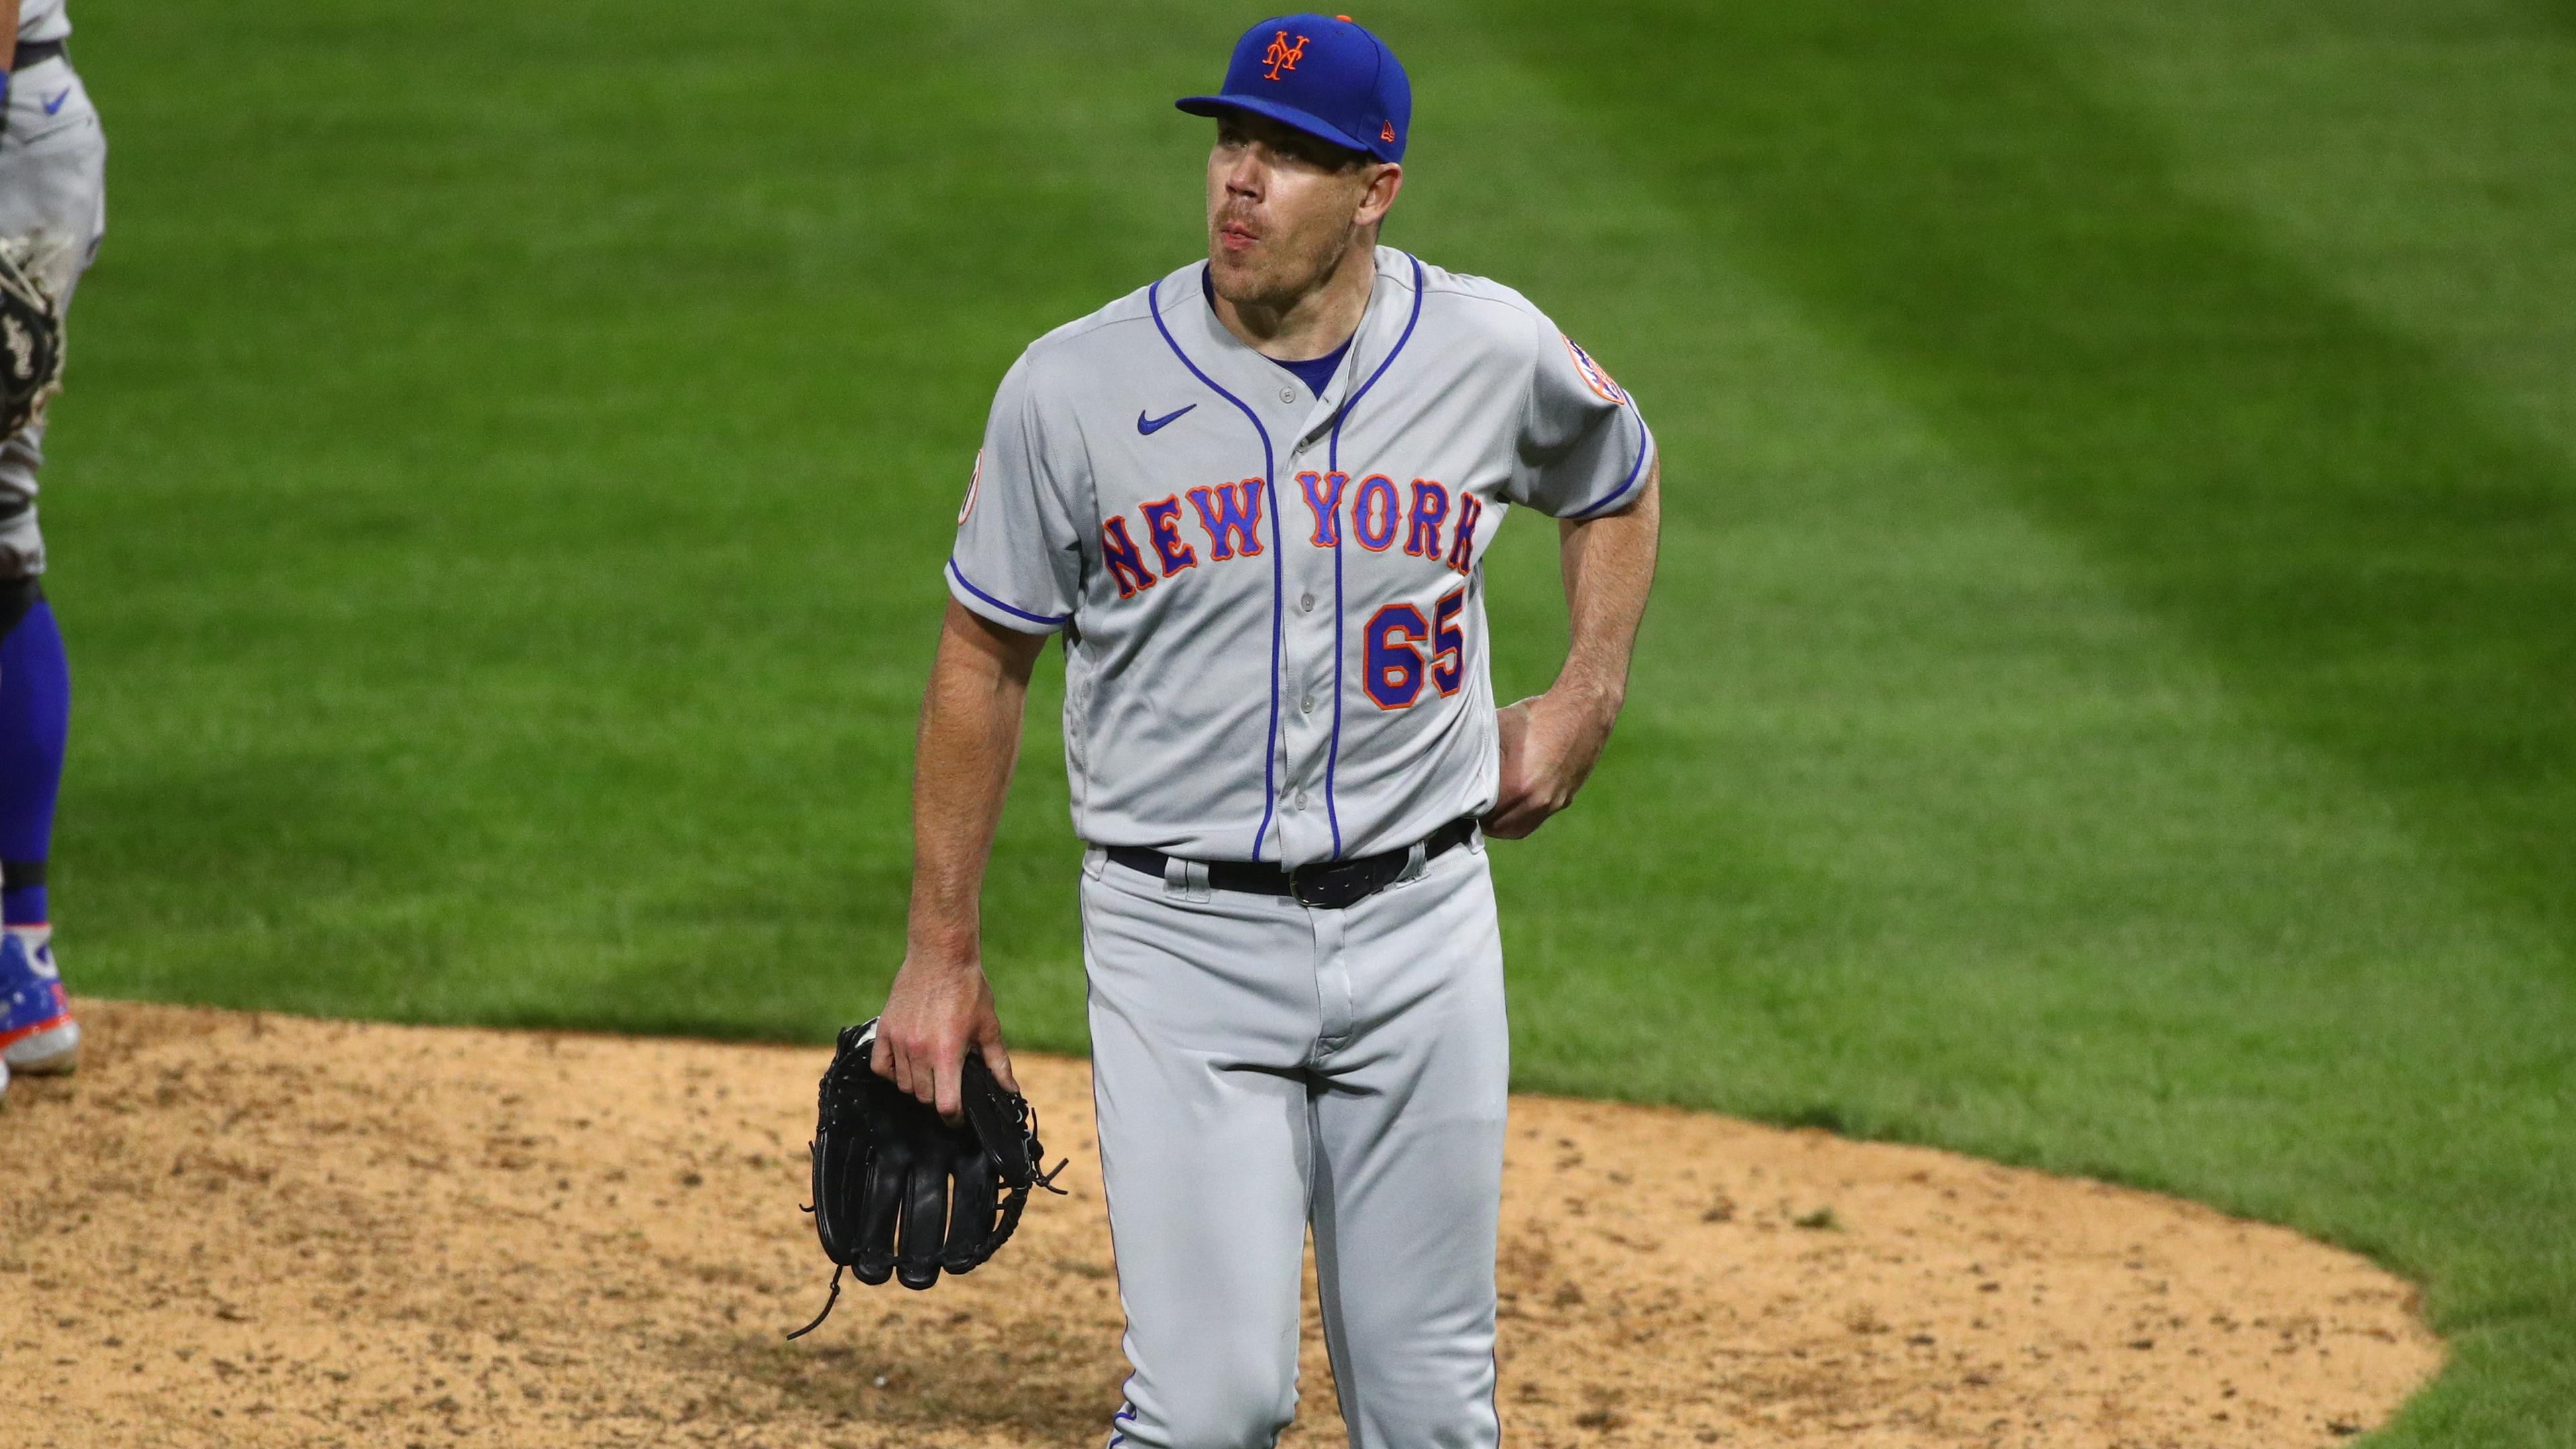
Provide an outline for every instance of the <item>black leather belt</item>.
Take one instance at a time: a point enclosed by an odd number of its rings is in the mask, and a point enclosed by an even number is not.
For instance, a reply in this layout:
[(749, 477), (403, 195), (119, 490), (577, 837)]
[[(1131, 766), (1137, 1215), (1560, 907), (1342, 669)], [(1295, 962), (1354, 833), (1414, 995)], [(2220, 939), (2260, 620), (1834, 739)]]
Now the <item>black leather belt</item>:
[(17, 43), (10, 68), (13, 73), (66, 55), (66, 43), (60, 39)]
[[(1310, 907), (1337, 909), (1353, 905), (1393, 883), (1406, 867), (1412, 848), (1408, 847), (1344, 860), (1312, 863), (1289, 871), (1273, 863), (1224, 861), (1204, 862), (1210, 887), (1220, 889), (1293, 898)], [(1173, 857), (1155, 849), (1139, 847), (1108, 847), (1108, 860), (1162, 880)], [(1437, 857), (1469, 840), (1477, 825), (1471, 817), (1460, 817), (1422, 840), (1426, 859)]]

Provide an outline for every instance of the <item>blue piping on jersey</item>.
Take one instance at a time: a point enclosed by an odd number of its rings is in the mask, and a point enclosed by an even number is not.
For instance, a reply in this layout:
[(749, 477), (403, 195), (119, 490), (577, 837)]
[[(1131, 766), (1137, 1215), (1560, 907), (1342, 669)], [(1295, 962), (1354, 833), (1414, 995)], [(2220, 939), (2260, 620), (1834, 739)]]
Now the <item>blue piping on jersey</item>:
[(1282, 649), (1282, 607), (1284, 595), (1283, 551), (1277, 520), (1280, 514), (1272, 442), (1254, 410), (1207, 375), (1181, 349), (1159, 312), (1159, 281), (1149, 288), (1149, 312), (1166, 345), (1196, 378), (1243, 413), (1261, 439), (1264, 452), (1264, 488), (1268, 495), (1272, 537), (1270, 541), (1274, 575), (1269, 730), (1265, 759), (1265, 802), (1261, 823), (1256, 832), (1250, 859), (1261, 860), (1261, 847), (1273, 814), (1276, 794), (1275, 771), (1277, 756), (1280, 661)]
[(1640, 440), (1637, 457), (1626, 480), (1613, 492), (1597, 502), (1573, 513), (1562, 516), (1568, 520), (1581, 520), (1599, 513), (1626, 493), (1636, 482), (1642, 471), (1643, 464), (1652, 450), (1651, 432), (1643, 420), (1642, 413), (1631, 400), (1630, 409), (1636, 412), (1640, 428)]
[(1020, 609), (992, 595), (968, 580), (952, 556), (948, 563), (948, 571), (959, 584), (979, 599), (1018, 618), (1044, 626), (1057, 627), (1066, 623), (1071, 615), (1046, 616)]
[[(1342, 529), (1334, 528), (1335, 609), (1334, 680), (1334, 710), (1326, 777), (1326, 799), (1333, 840), (1333, 858), (1338, 860), (1343, 852), (1335, 796), (1339, 735), (1342, 721), (1343, 631), (1344, 622)], [(1405, 347), (1418, 321), (1425, 293), (1422, 263), (1408, 255), (1413, 267), (1414, 291), (1413, 307), (1404, 330), (1394, 348), (1336, 414), (1328, 448), (1328, 469), (1338, 471), (1338, 435), (1362, 397), (1371, 389)]]

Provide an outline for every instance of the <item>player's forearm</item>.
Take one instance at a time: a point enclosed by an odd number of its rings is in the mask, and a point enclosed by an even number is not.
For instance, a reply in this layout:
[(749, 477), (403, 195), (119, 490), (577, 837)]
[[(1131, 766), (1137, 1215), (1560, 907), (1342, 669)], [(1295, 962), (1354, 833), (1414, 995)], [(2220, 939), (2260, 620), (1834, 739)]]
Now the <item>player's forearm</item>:
[(913, 796), (915, 851), (907, 952), (914, 959), (973, 961), (978, 950), (980, 889), (1018, 750), (1029, 677), (1044, 637), (1017, 634), (989, 625), (951, 601), (925, 698), (918, 735)]
[(1660, 527), (1659, 460), (1635, 505), (1619, 514), (1561, 525), (1561, 567), (1570, 620), (1570, 642), (1566, 661), (1549, 693), (1593, 716), (1605, 732), (1622, 707), (1636, 635), (1644, 612), (1655, 569)]

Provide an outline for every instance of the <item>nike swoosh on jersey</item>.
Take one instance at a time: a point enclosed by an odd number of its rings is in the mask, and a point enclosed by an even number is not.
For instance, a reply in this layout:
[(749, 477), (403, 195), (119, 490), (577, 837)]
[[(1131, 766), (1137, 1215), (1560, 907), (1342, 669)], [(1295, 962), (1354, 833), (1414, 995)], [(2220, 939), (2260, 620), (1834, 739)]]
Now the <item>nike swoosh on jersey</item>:
[(44, 103), (43, 109), (47, 115), (56, 114), (67, 99), (70, 93), (70, 88), (66, 87)]
[(1171, 423), (1195, 408), (1198, 404), (1191, 404), (1159, 418), (1148, 419), (1141, 409), (1137, 422), (1137, 429), (1140, 435), (1149, 435)]

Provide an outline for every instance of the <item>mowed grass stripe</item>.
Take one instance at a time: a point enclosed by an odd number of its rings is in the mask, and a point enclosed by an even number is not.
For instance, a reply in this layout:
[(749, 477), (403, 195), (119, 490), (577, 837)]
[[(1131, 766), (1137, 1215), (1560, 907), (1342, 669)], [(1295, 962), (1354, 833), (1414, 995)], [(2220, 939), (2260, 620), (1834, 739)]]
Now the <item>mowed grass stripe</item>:
[(2576, 369), (2566, 365), (2576, 321), (2576, 146), (2576, 30), (2567, 7), (2524, 0), (2465, 0), (2441, 6), (2382, 0), (2324, 6), (2204, 0), (2032, 4), (2031, 13), (2107, 98), (2167, 142), (2177, 186), (2242, 215), (2318, 280), (2437, 354), (2478, 406), (2493, 407), (2516, 427), (2576, 458)]
[[(2324, 1134), (2295, 1178), (2185, 1184), (2363, 1239), (2432, 1273), (2445, 1326), (2469, 1332), (2454, 1385), (2407, 1422), (2423, 1442), (2551, 1443), (2565, 1431), (2562, 1369), (2572, 1318), (2568, 1249), (2548, 1224), (2564, 1194), (2566, 965), (2571, 845), (2544, 822), (2566, 817), (2571, 680), (2565, 620), (2576, 616), (2567, 467), (2552, 448), (2503, 427), (2426, 348), (2371, 321), (2254, 239), (2240, 219), (2175, 192), (2166, 159), (2007, 17), (1965, 5), (1793, 11), (1641, 7), (1533, 57), (1606, 124), (1661, 137), (1662, 188), (1883, 367), (1910, 401), (2132, 595), (2183, 627), (2264, 727), (2326, 752), (2391, 808), (2481, 908), (2451, 952), (2310, 959), (2309, 969), (2341, 986), (2356, 1040), (2345, 1087), (2373, 1104)], [(2423, 1011), (2468, 1015), (2480, 1029), (2423, 1040)], [(2447, 992), (2397, 985), (2408, 977), (2455, 972)], [(2167, 904), (2177, 915), (2220, 903), (2183, 897)]]
[[(82, 674), (81, 743), (62, 858), (67, 906), (87, 879), (114, 884), (117, 912), (89, 935), (96, 978), (157, 992), (418, 1015), (813, 1035), (879, 992), (900, 950), (910, 718), (942, 594), (936, 572), (993, 381), (1026, 339), (1161, 270), (1173, 246), (1139, 221), (1195, 214), (1186, 186), (1150, 207), (1118, 148), (1197, 144), (1144, 106), (1105, 115), (1111, 98), (1172, 84), (1121, 80), (1098, 53), (944, 12), (869, 18), (809, 6), (744, 18), (712, 38), (686, 9), (557, 5), (480, 18), (383, 6), (272, 14), (242, 31), (163, 10), (100, 17), (85, 56), (115, 126), (115, 233), (78, 318), (86, 345), (50, 500)], [(1060, 765), (1034, 749), (997, 876), (1024, 875), (1040, 928), (996, 933), (997, 966), (1041, 965), (1054, 1020), (1071, 1020)], [(1017, 66), (1028, 87), (992, 95), (985, 63)], [(210, 62), (243, 79), (210, 96), (196, 78)]]
[[(1770, 269), (1904, 371), (1920, 399), (1982, 453), (2013, 469), (2022, 498), (2088, 544), (2142, 596), (2194, 628), (2283, 726), (2331, 747), (2413, 806), (2491, 882), (2557, 928), (2576, 922), (2576, 839), (2544, 827), (2576, 802), (2576, 634), (2551, 624), (2576, 616), (2576, 478), (2551, 449), (2497, 428), (2425, 349), (2368, 322), (2247, 237), (2238, 221), (2171, 192), (2160, 155), (2058, 76), (2051, 60), (1963, 7), (1903, 7), (1903, 13), (1826, 11), (1807, 19), (1727, 17), (1672, 31), (1705, 79), (1665, 151), (1675, 189), (1771, 241)], [(1636, 77), (1649, 94), (1684, 71)], [(1685, 25), (1677, 10), (1639, 33)]]

